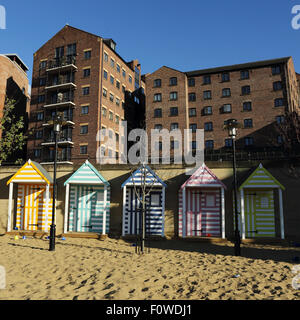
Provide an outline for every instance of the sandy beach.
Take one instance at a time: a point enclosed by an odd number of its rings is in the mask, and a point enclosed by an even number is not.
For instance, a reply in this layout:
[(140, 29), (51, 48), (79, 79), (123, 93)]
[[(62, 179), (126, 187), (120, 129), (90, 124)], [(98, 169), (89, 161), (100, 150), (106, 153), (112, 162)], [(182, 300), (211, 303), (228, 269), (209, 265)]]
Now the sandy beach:
[(150, 243), (151, 248), (150, 253), (143, 255), (136, 255), (132, 243), (116, 239), (108, 239), (104, 241), (89, 239), (58, 239), (55, 252), (48, 252), (48, 241), (44, 239), (36, 239), (32, 238), (16, 240), (11, 236), (0, 236), (0, 264), (6, 268), (6, 290), (0, 290), (0, 300), (94, 300), (110, 299), (115, 300), (170, 300), (174, 299), (191, 300), (249, 299), (253, 300), (270, 299), (277, 299), (281, 300), (292, 299), (296, 300), (300, 299), (300, 290), (295, 290), (292, 286), (292, 281), (295, 276), (291, 270), (297, 263), (292, 260), (300, 254), (300, 248), (295, 248), (255, 245), (243, 245), (242, 250), (243, 257), (234, 257), (232, 244), (212, 244), (174, 240), (168, 241), (154, 241)]

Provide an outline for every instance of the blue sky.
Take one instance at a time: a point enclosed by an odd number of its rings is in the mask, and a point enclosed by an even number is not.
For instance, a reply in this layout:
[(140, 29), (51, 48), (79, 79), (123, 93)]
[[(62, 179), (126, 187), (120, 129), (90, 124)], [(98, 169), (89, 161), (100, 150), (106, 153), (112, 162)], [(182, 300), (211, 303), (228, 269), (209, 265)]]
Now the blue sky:
[(63, 27), (67, 23), (73, 26), (101, 36), (114, 39), (117, 43), (117, 51), (126, 60), (139, 59), (143, 73), (151, 73), (163, 65), (184, 71), (189, 71), (199, 69), (288, 56), (293, 56), (296, 69), (300, 74), (300, 31), (292, 28), (291, 21), (293, 17), (291, 10), (294, 5), (300, 5), (300, 0), (254, 0), (250, 1), (232, 0), (212, 0), (208, 1), (198, 0), (154, 0), (150, 1), (124, 0), (105, 1), (99, 0), (56, 0), (48, 1), (32, 0), (22, 1), (0, 0), (0, 4), (6, 8), (7, 30), (0, 30), (0, 53), (17, 53), (24, 61), (30, 69), (29, 76), (31, 80), (33, 54), (39, 47)]

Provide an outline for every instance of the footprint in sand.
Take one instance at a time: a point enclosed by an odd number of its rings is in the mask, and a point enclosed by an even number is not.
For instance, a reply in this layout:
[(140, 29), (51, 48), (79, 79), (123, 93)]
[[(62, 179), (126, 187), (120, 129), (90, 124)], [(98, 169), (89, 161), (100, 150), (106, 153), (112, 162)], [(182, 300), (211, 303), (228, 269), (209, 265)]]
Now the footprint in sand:
[(111, 289), (113, 286), (114, 288), (114, 284), (112, 283), (110, 284), (108, 284), (103, 290), (103, 291)]

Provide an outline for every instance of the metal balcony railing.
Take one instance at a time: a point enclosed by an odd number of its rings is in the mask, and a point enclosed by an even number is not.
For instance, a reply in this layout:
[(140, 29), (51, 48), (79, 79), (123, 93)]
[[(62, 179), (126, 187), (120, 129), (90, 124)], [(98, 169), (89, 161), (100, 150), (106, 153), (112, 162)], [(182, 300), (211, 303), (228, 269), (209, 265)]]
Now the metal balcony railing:
[(69, 66), (77, 69), (76, 64), (76, 57), (74, 56), (62, 56), (64, 57), (53, 59), (55, 60), (51, 60), (48, 62), (48, 66), (47, 70), (50, 71), (54, 69), (61, 68)]

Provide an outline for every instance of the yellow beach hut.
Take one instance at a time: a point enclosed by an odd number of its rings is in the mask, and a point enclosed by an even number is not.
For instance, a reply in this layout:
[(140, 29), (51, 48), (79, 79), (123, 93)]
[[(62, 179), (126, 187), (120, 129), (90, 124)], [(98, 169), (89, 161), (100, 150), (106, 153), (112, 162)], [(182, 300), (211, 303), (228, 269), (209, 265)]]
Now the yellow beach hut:
[(269, 237), (276, 238), (275, 213), (275, 203), (274, 205), (275, 189), (278, 193), (279, 207), (280, 233), (281, 239), (285, 239), (284, 226), (283, 201), (282, 196), (282, 192), (285, 188), (273, 175), (260, 164), (258, 168), (245, 180), (239, 188), (240, 202), (241, 221), (239, 221), (240, 227), (242, 234), (242, 239), (251, 238), (267, 238)]
[[(7, 227), (7, 232), (11, 232), (12, 228), (22, 231), (42, 231), (47, 232), (49, 231), (52, 219), (53, 189), (53, 180), (46, 170), (38, 163), (30, 160), (6, 183), (9, 185), (8, 222)], [(14, 184), (17, 184), (18, 191), (17, 196), (17, 206), (15, 216), (12, 211), (13, 205)], [(15, 218), (13, 222), (12, 219), (13, 215)]]

